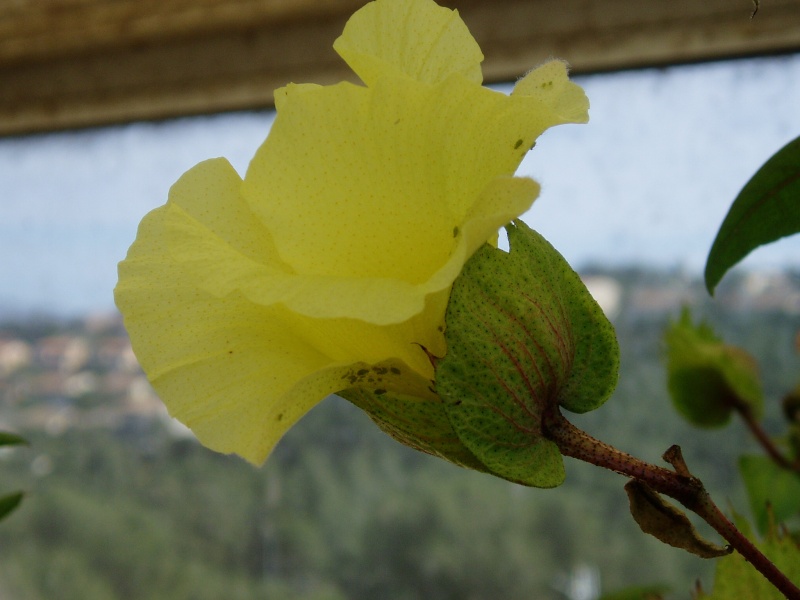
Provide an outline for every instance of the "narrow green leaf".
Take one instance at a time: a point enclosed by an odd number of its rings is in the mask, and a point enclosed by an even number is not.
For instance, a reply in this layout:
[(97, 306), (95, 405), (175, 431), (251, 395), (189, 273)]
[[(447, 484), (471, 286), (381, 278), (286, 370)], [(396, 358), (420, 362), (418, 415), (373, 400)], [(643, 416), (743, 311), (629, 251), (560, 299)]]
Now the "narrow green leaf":
[(771, 518), (777, 521), (782, 522), (793, 516), (800, 514), (800, 474), (782, 468), (769, 458), (765, 456), (757, 455), (753, 456), (742, 456), (739, 460), (739, 467), (748, 495), (751, 508), (759, 532), (763, 534), (767, 532)]
[(552, 246), (521, 222), (507, 227), (510, 253), (486, 245), (470, 259), (454, 285), (446, 315), (447, 354), (436, 366), (436, 390), (445, 403), (448, 416), (461, 441), (492, 472), (511, 481), (538, 487), (555, 487), (564, 480), (563, 461), (557, 446), (542, 435), (541, 418), (546, 407), (558, 405), (574, 412), (585, 412), (601, 406), (617, 384), (618, 349), (613, 328), (578, 276)]
[(726, 272), (756, 248), (784, 237), (800, 232), (800, 136), (773, 155), (756, 173), (744, 187), (734, 201), (717, 234), (710, 251), (705, 269), (705, 280), (708, 291), (713, 294), (715, 288)]
[(0, 497), (0, 521), (6, 517), (17, 508), (24, 496), (24, 492), (17, 492)]
[(29, 443), (26, 439), (16, 434), (5, 432), (0, 431), (0, 446), (19, 445), (28, 445)]
[(724, 344), (707, 324), (693, 325), (688, 309), (683, 311), (680, 320), (671, 324), (666, 331), (668, 389), (674, 404), (679, 413), (696, 426), (709, 428), (722, 426), (728, 422), (733, 409), (737, 404), (747, 406), (757, 419), (763, 413), (763, 398), (756, 364), (750, 355), (740, 348)]
[(715, 558), (729, 554), (733, 550), (728, 547), (721, 547), (706, 540), (700, 536), (692, 524), (683, 512), (667, 501), (643, 482), (636, 480), (631, 480), (624, 486), (629, 499), (630, 509), (632, 515), (642, 531), (655, 537), (664, 543), (685, 550), (702, 558)]

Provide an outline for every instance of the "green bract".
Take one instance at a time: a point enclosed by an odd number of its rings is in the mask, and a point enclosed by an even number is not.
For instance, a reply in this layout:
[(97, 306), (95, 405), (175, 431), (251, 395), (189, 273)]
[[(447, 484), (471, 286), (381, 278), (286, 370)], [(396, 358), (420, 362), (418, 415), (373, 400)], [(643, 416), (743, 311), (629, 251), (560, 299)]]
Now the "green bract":
[(403, 395), (381, 389), (377, 393), (358, 387), (353, 387), (337, 394), (365, 411), (382, 430), (401, 443), (414, 449), (449, 461), (457, 465), (479, 471), (487, 471), (483, 465), (461, 441), (451, 425), (444, 403), (429, 389), (420, 390), (414, 395)]
[(459, 439), (491, 472), (509, 480), (538, 487), (555, 487), (564, 480), (564, 466), (557, 446), (542, 435), (542, 412), (559, 406), (580, 414), (600, 406), (616, 386), (619, 353), (614, 330), (575, 272), (546, 240), (517, 220), (507, 228), (510, 249), (508, 253), (487, 244), (473, 256), (455, 282), (446, 314), (446, 337), (448, 352), (436, 367), (436, 388)]
[(755, 362), (750, 355), (740, 348), (724, 344), (707, 324), (693, 325), (689, 311), (685, 310), (678, 322), (672, 324), (666, 331), (668, 388), (674, 404), (679, 412), (692, 423), (701, 427), (718, 427), (728, 423), (733, 408), (738, 406), (750, 411), (757, 417), (763, 412), (763, 398)]

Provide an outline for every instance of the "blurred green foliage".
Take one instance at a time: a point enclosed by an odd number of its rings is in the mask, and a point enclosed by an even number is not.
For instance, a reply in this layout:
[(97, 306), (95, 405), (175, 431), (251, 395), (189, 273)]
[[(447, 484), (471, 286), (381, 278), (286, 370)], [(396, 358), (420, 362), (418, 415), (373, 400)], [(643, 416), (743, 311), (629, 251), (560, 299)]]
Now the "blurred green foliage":
[(684, 309), (680, 319), (670, 325), (666, 332), (668, 387), (675, 407), (689, 422), (700, 427), (719, 427), (728, 423), (732, 413), (737, 407), (759, 417), (763, 411), (763, 399), (758, 368), (751, 356), (741, 348), (726, 344), (716, 336), (711, 328), (705, 323), (693, 324), (689, 309)]

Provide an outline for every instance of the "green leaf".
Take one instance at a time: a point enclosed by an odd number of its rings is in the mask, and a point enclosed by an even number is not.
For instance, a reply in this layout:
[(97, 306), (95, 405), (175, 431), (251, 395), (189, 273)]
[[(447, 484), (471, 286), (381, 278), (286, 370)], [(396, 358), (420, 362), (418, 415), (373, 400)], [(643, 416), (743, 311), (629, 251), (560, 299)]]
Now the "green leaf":
[(0, 497), (0, 521), (6, 517), (17, 508), (24, 496), (24, 492), (17, 492)]
[(717, 234), (709, 254), (705, 270), (705, 279), (707, 288), (711, 294), (726, 272), (757, 247), (796, 233), (800, 231), (800, 136), (779, 150), (763, 165), (743, 188), (731, 206)]
[(632, 515), (642, 531), (655, 537), (664, 543), (685, 550), (702, 558), (715, 558), (729, 554), (733, 549), (714, 544), (701, 537), (683, 512), (665, 500), (645, 483), (637, 480), (631, 480), (624, 486), (629, 499), (630, 509)]
[(575, 272), (549, 243), (519, 220), (507, 227), (510, 253), (486, 245), (471, 258), (454, 284), (446, 316), (447, 353), (436, 367), (436, 390), (444, 401), (452, 426), (466, 447), (494, 474), (512, 481), (538, 487), (555, 487), (565, 479), (563, 461), (557, 446), (542, 435), (541, 419), (544, 409), (558, 405), (574, 412), (585, 412), (601, 406), (616, 386), (619, 353), (614, 330)]
[(16, 434), (5, 432), (0, 431), (0, 446), (19, 445), (28, 445), (29, 443), (26, 439)]
[(709, 428), (722, 426), (728, 422), (733, 408), (738, 405), (747, 407), (757, 419), (763, 413), (763, 398), (756, 364), (750, 355), (738, 347), (727, 345), (717, 338), (712, 329), (705, 324), (693, 325), (688, 309), (683, 311), (680, 320), (671, 324), (666, 332), (668, 389), (675, 407), (686, 419), (695, 425)]
[[(784, 600), (785, 596), (769, 583), (765, 577), (748, 563), (741, 554), (736, 552), (718, 560), (712, 594), (699, 593), (697, 599), (722, 600), (741, 600), (746, 599), (769, 600)], [(790, 535), (773, 526), (762, 541), (755, 540), (750, 529), (742, 519), (736, 519), (737, 527), (764, 553), (766, 557), (796, 585), (800, 585), (800, 547)]]
[(800, 514), (800, 475), (777, 465), (769, 457), (757, 455), (755, 456), (742, 456), (739, 460), (739, 468), (743, 478), (748, 495), (751, 508), (759, 532), (763, 534), (768, 530), (771, 520), (782, 522), (793, 516)]

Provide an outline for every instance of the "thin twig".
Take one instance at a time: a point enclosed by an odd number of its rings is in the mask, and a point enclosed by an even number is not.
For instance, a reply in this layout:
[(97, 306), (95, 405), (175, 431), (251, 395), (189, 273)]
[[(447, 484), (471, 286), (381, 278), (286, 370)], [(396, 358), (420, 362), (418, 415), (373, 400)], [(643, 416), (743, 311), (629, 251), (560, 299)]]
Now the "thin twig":
[(793, 583), (748, 539), (734, 525), (718, 508), (699, 479), (691, 475), (676, 446), (669, 450), (666, 458), (677, 470), (672, 470), (646, 462), (592, 437), (566, 420), (557, 407), (550, 407), (544, 411), (542, 423), (543, 434), (557, 445), (562, 454), (614, 471), (645, 483), (652, 489), (676, 500), (695, 513), (710, 525), (738, 552), (749, 562), (789, 600), (800, 600), (800, 589)]
[(785, 469), (800, 473), (800, 462), (791, 462), (777, 447), (758, 421), (757, 421), (749, 407), (735, 402), (732, 406), (739, 414), (756, 439), (771, 459), (779, 466)]

